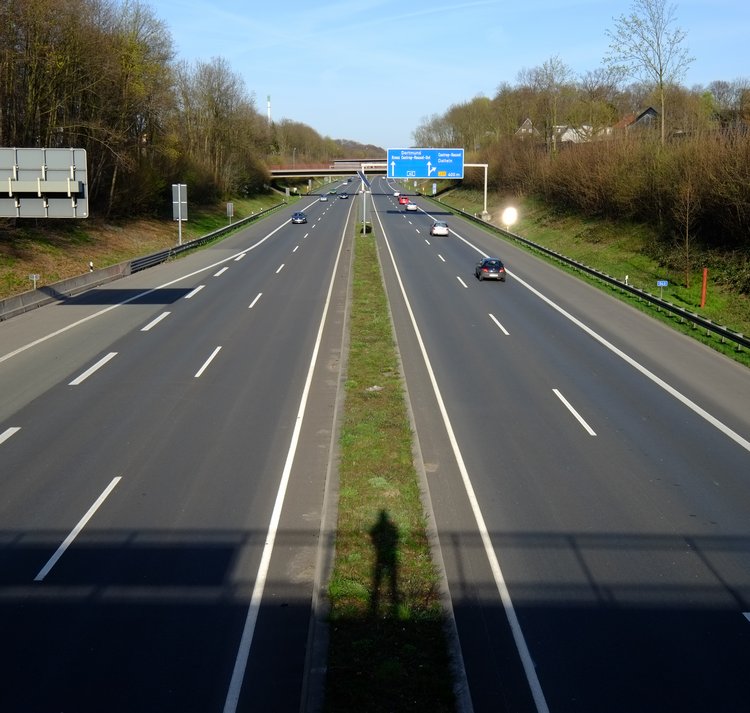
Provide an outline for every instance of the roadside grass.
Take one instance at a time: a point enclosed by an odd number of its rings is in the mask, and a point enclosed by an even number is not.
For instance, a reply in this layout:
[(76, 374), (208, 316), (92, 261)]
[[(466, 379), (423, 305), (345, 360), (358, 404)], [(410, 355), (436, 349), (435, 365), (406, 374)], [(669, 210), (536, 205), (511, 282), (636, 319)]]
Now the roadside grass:
[(371, 234), (361, 235), (361, 223), (355, 239), (349, 354), (340, 450), (338, 520), (335, 557), (328, 588), (330, 603), (330, 640), (325, 705), (327, 713), (382, 711), (454, 711), (455, 704), (437, 573), (430, 552), (418, 478), (413, 462), (412, 435), (386, 297), (382, 284), (376, 247)]
[[(520, 219), (512, 231), (543, 246), (620, 280), (628, 276), (628, 283), (720, 325), (746, 335), (750, 333), (750, 297), (738, 294), (709, 276), (706, 305), (701, 310), (702, 266), (691, 274), (689, 288), (685, 286), (685, 272), (666, 268), (648, 254), (646, 247), (656, 236), (644, 225), (583, 218), (579, 216), (552, 211), (540, 202), (527, 198), (515, 199)], [(574, 272), (577, 276), (631, 304), (639, 309), (750, 367), (750, 354), (745, 350), (738, 351), (734, 345), (722, 342), (721, 338), (684, 322), (678, 317), (615, 287), (554, 261), (561, 268)], [(484, 204), (481, 192), (457, 189), (441, 197), (441, 203), (471, 213), (479, 212)], [(501, 228), (498, 217), (505, 205), (498, 202), (497, 197), (488, 198), (493, 225)], [(656, 280), (666, 280), (670, 283), (661, 293)], [(543, 259), (553, 260), (539, 253)]]
[[(159, 219), (144, 219), (121, 221), (110, 221), (94, 217), (86, 219), (76, 220), (21, 221), (21, 228), (9, 229), (0, 224), (0, 299), (30, 290), (33, 286), (29, 275), (39, 274), (38, 288), (87, 272), (91, 261), (95, 268), (107, 267), (127, 260), (161, 250), (176, 244), (178, 240), (178, 227), (176, 221)], [(189, 206), (188, 221), (183, 222), (183, 241), (189, 241), (227, 225), (226, 204), (214, 206)], [(281, 196), (270, 193), (248, 199), (234, 200), (233, 222), (283, 202)]]

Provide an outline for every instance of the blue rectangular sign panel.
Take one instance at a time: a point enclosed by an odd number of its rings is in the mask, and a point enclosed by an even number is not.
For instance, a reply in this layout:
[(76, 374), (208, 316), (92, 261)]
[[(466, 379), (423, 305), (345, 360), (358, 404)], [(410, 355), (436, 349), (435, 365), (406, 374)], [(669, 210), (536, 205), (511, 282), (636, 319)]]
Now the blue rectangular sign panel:
[(387, 149), (387, 173), (390, 178), (405, 179), (462, 179), (464, 172), (464, 149), (450, 148), (411, 148), (407, 149)]

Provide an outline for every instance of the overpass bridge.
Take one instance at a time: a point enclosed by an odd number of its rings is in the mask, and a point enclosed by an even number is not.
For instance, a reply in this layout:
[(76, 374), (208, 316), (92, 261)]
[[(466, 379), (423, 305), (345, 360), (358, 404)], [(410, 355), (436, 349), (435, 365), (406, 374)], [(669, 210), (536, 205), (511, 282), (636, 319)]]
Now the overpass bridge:
[(360, 171), (370, 174), (387, 174), (387, 162), (383, 160), (366, 160), (338, 160), (323, 164), (298, 164), (291, 166), (276, 166), (268, 169), (273, 178), (306, 178), (328, 176), (348, 176)]

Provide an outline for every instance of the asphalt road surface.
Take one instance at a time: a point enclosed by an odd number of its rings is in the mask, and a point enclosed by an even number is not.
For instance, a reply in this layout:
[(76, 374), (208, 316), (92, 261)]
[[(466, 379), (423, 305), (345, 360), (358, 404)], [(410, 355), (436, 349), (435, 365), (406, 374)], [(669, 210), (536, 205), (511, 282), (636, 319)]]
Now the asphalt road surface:
[[(375, 179), (371, 195), (296, 204), (309, 214), (308, 224), (290, 225), (291, 207), (205, 250), (0, 324), (0, 632), (3, 641), (0, 711), (313, 711), (311, 634), (331, 503), (326, 488), (338, 405), (352, 217), (365, 201), (377, 240), (465, 672), (465, 711), (720, 713), (747, 711), (750, 692), (750, 379), (748, 371), (559, 270), (414, 196), (419, 211), (405, 212), (385, 179)], [(473, 264), (487, 253), (502, 258), (509, 271), (506, 283), (478, 282)], [(432, 238), (427, 230), (434, 219), (448, 219), (451, 235)]]
[(352, 201), (317, 202), (313, 196), (294, 206), (308, 211), (308, 224), (291, 225), (289, 207), (210, 248), (0, 324), (0, 639), (2, 643), (1, 711), (127, 712), (296, 711), (306, 696), (311, 612), (317, 588), (319, 542), (327, 510), (326, 486), (337, 403), (349, 266)]
[[(383, 231), (379, 246), (459, 636), (470, 700), (475, 711), (739, 713), (750, 709), (750, 441), (750, 371), (734, 363), (551, 266), (412, 195), (420, 210), (407, 213), (391, 193), (404, 189), (379, 178), (373, 184), (374, 221)], [(509, 272), (506, 282), (479, 282), (472, 268), (483, 254), (502, 258)], [(448, 219), (452, 230), (448, 238), (429, 236), (431, 221)]]

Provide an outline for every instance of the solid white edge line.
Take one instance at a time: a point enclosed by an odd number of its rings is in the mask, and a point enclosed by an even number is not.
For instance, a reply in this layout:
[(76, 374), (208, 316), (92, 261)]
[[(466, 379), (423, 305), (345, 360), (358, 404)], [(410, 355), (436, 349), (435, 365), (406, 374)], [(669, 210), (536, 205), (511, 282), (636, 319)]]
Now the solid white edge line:
[(218, 345), (214, 350), (196, 374), (194, 378), (199, 378), (210, 364), (216, 356), (222, 347)]
[[(745, 450), (750, 452), (750, 442), (648, 369), (614, 345), (520, 277), (514, 274), (506, 268), (507, 274), (602, 345), (638, 371), (643, 375), (728, 437)], [(456, 237), (483, 256), (487, 256), (483, 251), (456, 232), (452, 231)]]
[[(262, 599), (279, 524), (282, 509), (305, 413), (308, 398), (332, 295), (336, 276), (344, 245), (349, 218), (347, 218), (334, 265), (313, 351), (298, 411), (267, 534), (237, 654), (224, 706), (223, 713), (236, 713), (245, 671), (252, 643), (256, 623)], [(352, 210), (350, 206), (349, 216)]]
[(67, 549), (72, 543), (114, 488), (120, 481), (122, 476), (116, 476), (109, 484), (65, 539), (45, 565), (33, 580), (40, 583), (47, 575)]
[(77, 386), (117, 355), (117, 352), (112, 352), (100, 359), (100, 360), (90, 367), (75, 379), (68, 384), (71, 386)]
[(184, 299), (190, 299), (203, 289), (204, 289), (205, 285), (200, 285), (193, 289), (189, 294), (184, 297)]
[(260, 246), (289, 223), (285, 222), (267, 234), (256, 243), (237, 254), (222, 259), (216, 262), (157, 286), (136, 294), (116, 304), (109, 306), (24, 345), (10, 352), (0, 356), (0, 363), (8, 360), (29, 349), (34, 347), (87, 322), (118, 308), (190, 278), (213, 269), (222, 264), (246, 254)]
[(249, 309), (255, 308), (254, 307), (261, 297), (262, 296), (262, 292), (257, 295), (249, 306)]
[(744, 449), (750, 453), (750, 441), (744, 438), (676, 389), (618, 348), (607, 340), (522, 279), (511, 273), (507, 273), (513, 278), (569, 320), (602, 345), (691, 410), (734, 441)]
[(143, 327), (140, 331), (146, 332), (150, 330), (171, 313), (168, 311), (161, 314), (149, 323)]
[(593, 430), (583, 418), (561, 393), (557, 388), (553, 388), (554, 393), (576, 419), (591, 436), (596, 436), (596, 434)]
[(0, 445), (6, 441), (10, 438), (16, 433), (21, 430), (21, 427), (8, 427), (4, 432), (0, 433)]
[(549, 709), (513, 604), (478, 501), (449, 417), (419, 329), (409, 301), (385, 230), (379, 215), (376, 213), (383, 237), (390, 256), (395, 273), (423, 358), (458, 467), (492, 573), (534, 701), (537, 713), (548, 713)]
[(507, 336), (509, 336), (509, 333), (505, 328), (497, 319), (493, 314), (489, 313), (489, 316), (499, 329)]

